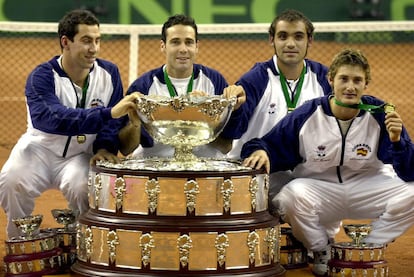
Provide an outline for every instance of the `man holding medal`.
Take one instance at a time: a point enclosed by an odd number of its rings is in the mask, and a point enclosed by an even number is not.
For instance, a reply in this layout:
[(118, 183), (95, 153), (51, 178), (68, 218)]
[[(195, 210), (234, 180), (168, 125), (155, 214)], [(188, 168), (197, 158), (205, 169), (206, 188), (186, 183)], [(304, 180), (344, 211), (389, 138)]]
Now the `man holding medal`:
[(118, 67), (111, 62), (96, 58), (99, 52), (101, 38), (98, 19), (87, 10), (74, 10), (65, 15), (59, 22), (58, 33), (62, 53), (35, 68), (28, 77), (25, 90), (28, 115), (28, 123), (27, 130), (14, 147), (0, 174), (0, 202), (7, 215), (8, 220), (7, 233), (9, 239), (20, 235), (12, 219), (30, 215), (34, 209), (35, 199), (48, 189), (58, 189), (63, 193), (69, 204), (69, 208), (79, 210), (81, 214), (88, 210), (88, 183), (89, 164), (101, 158), (116, 162), (119, 143), (118, 134), (121, 124), (120, 118), (135, 110), (137, 95), (133, 95), (123, 98), (123, 88)]
[[(237, 97), (236, 110), (245, 100), (245, 96), (241, 86), (229, 86), (225, 79), (218, 71), (203, 65), (195, 63), (199, 45), (197, 25), (192, 17), (178, 14), (168, 18), (168, 20), (163, 24), (160, 45), (160, 49), (166, 58), (166, 63), (162, 66), (145, 73), (133, 82), (127, 90), (127, 94), (134, 92), (140, 93), (144, 95), (159, 95), (168, 97), (183, 96), (190, 94), (209, 95), (211, 96), (223, 94), (225, 98)], [(153, 140), (146, 130), (139, 125), (131, 124), (131, 119), (122, 130), (119, 135), (121, 142), (121, 153), (126, 156), (132, 153), (132, 157), (141, 157), (156, 156), (160, 157), (173, 156), (174, 148), (170, 146), (155, 142)], [(198, 156), (209, 157), (220, 157), (224, 156), (223, 152), (228, 152), (229, 148), (228, 140), (221, 142), (219, 137), (215, 142), (194, 148), (194, 154)]]
[(414, 147), (399, 114), (395, 111), (393, 106), (371, 96), (363, 95), (370, 80), (370, 65), (361, 51), (350, 49), (345, 49), (336, 55), (329, 69), (328, 78), (334, 94), (310, 100), (286, 116), (269, 132), (263, 137), (250, 140), (242, 147), (242, 157), (246, 166), (257, 168), (265, 167), (269, 173), (291, 169), (294, 179), (286, 185), (282, 189), (272, 200), (273, 205), (278, 208), (278, 212), (285, 221), (291, 225), (293, 234), (306, 247), (314, 252), (314, 261), (313, 272), (318, 275), (325, 275), (328, 268), (327, 263), (330, 257), (329, 244), (331, 239), (326, 228), (344, 219), (372, 219), (372, 231), (363, 242), (386, 245), (394, 240), (410, 228), (414, 221)]

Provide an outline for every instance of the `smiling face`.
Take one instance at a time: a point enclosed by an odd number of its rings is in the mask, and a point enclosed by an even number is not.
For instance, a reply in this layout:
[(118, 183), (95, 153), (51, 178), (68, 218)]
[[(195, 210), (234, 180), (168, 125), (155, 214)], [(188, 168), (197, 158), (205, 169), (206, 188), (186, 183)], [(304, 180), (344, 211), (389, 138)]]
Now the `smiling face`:
[(311, 43), (311, 38), (308, 38), (305, 23), (302, 21), (295, 21), (291, 22), (282, 20), (282, 21), (277, 22), (275, 29), (276, 33), (271, 42), (273, 45), (276, 54), (278, 58), (278, 66), (282, 67), (292, 65), (298, 65), (303, 63), (303, 59), (306, 57), (308, 48)]
[(166, 30), (166, 40), (165, 42), (161, 40), (161, 51), (165, 54), (166, 58), (167, 68), (167, 72), (171, 77), (178, 78), (184, 78), (188, 77), (192, 74), (193, 70), (193, 66), (196, 56), (198, 52), (198, 42), (196, 39), (196, 34), (194, 28), (191, 26), (178, 24), (180, 25), (174, 25), (170, 27)]
[(62, 36), (61, 43), (63, 47), (63, 51), (64, 57), (63, 59), (68, 66), (74, 69), (89, 70), (93, 65), (96, 59), (100, 49), (101, 34), (98, 25), (94, 25), (78, 24), (78, 31), (74, 37), (72, 42), (67, 36)]
[(348, 105), (357, 104), (360, 102), (362, 96), (367, 85), (366, 74), (362, 67), (358, 65), (346, 65), (339, 66), (334, 77), (329, 79), (329, 81), (333, 90), (335, 98), (341, 102)]

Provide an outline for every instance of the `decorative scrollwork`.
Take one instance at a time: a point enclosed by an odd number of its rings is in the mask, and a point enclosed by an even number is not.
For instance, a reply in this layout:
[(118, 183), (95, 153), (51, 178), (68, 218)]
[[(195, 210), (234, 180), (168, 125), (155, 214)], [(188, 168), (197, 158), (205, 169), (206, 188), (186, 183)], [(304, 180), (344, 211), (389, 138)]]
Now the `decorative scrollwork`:
[(222, 267), (224, 264), (226, 260), (226, 250), (229, 246), (229, 239), (227, 235), (225, 234), (219, 234), (216, 238), (215, 243), (215, 247), (217, 251), (217, 258), (218, 264)]
[(151, 260), (151, 251), (155, 246), (155, 241), (152, 235), (150, 234), (143, 234), (140, 238), (141, 258), (142, 263), (144, 266), (148, 266), (150, 264)]
[(116, 206), (117, 210), (120, 210), (122, 208), (123, 204), (123, 198), (124, 194), (126, 191), (126, 185), (125, 181), (122, 177), (118, 177), (115, 181), (115, 196)]
[(248, 238), (247, 244), (249, 249), (249, 260), (252, 265), (255, 262), (257, 245), (259, 244), (259, 235), (254, 231), (249, 233)]
[(234, 187), (233, 183), (231, 179), (226, 179), (222, 184), (221, 188), (221, 192), (223, 197), (223, 202), (224, 210), (227, 212), (229, 212), (231, 205), (231, 197), (234, 191)]
[(186, 267), (189, 261), (189, 256), (190, 250), (193, 246), (192, 244), (192, 240), (189, 235), (181, 235), (177, 240), (177, 247), (179, 250), (179, 254), (180, 258), (179, 259), (182, 267)]
[(196, 204), (196, 197), (199, 192), (199, 186), (196, 180), (190, 180), (186, 182), (184, 186), (184, 190), (186, 197), (186, 205), (189, 212), (191, 213), (194, 211)]
[(147, 194), (148, 198), (148, 207), (151, 213), (153, 213), (156, 211), (158, 204), (158, 196), (161, 190), (160, 191), (160, 186), (158, 181), (155, 179), (150, 179), (152, 180), (148, 180), (145, 185), (145, 190)]

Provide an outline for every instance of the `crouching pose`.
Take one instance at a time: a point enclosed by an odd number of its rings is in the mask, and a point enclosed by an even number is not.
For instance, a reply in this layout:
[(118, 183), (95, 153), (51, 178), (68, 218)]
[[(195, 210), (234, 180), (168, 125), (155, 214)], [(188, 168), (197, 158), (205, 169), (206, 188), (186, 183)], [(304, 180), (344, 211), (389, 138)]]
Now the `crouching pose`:
[(384, 244), (390, 243), (411, 227), (414, 222), (414, 183), (409, 183), (414, 181), (414, 147), (403, 124), (401, 117), (390, 105), (372, 96), (363, 95), (370, 80), (370, 66), (365, 56), (359, 50), (345, 49), (336, 55), (328, 71), (328, 78), (333, 91), (333, 95), (310, 100), (286, 116), (269, 132), (263, 137), (250, 140), (242, 147), (242, 156), (245, 165), (257, 168), (265, 167), (269, 172), (273, 172), (292, 169), (295, 178), (285, 186), (272, 200), (282, 218), (291, 225), (294, 236), (302, 242), (306, 247), (314, 252), (313, 272), (319, 276), (327, 273), (327, 262), (330, 257), (329, 244), (335, 235), (326, 231), (343, 219), (372, 219), (372, 230), (364, 242)]

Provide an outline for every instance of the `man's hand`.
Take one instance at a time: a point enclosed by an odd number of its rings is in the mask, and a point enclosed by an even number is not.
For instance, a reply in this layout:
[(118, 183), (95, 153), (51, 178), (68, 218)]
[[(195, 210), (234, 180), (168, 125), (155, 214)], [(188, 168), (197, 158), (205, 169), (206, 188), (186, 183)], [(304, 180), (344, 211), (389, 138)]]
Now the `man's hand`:
[(135, 114), (137, 109), (136, 105), (136, 102), (140, 96), (141, 94), (137, 93), (139, 92), (134, 92), (133, 94), (127, 95), (120, 101), (111, 109), (111, 114), (112, 118), (119, 118), (125, 115), (129, 114), (131, 116), (134, 112)]
[(198, 97), (208, 96), (209, 95), (205, 92), (201, 91), (192, 91), (191, 94), (191, 96)]
[(396, 142), (400, 141), (400, 137), (402, 130), (403, 123), (401, 118), (399, 114), (397, 112), (393, 111), (386, 114), (385, 119), (385, 123), (391, 142)]
[(257, 169), (261, 169), (263, 166), (268, 174), (270, 171), (270, 161), (266, 152), (267, 151), (262, 150), (258, 150), (254, 152), (251, 155), (243, 161), (243, 166), (246, 166)]
[(223, 96), (228, 99), (235, 97), (237, 101), (233, 109), (236, 110), (244, 103), (246, 102), (246, 95), (244, 90), (242, 86), (238, 85), (230, 85), (223, 90)]
[(120, 161), (120, 159), (115, 155), (111, 153), (105, 149), (99, 149), (96, 154), (92, 157), (90, 161), (90, 165), (96, 165), (96, 162), (99, 161), (107, 161), (113, 163), (119, 163)]

